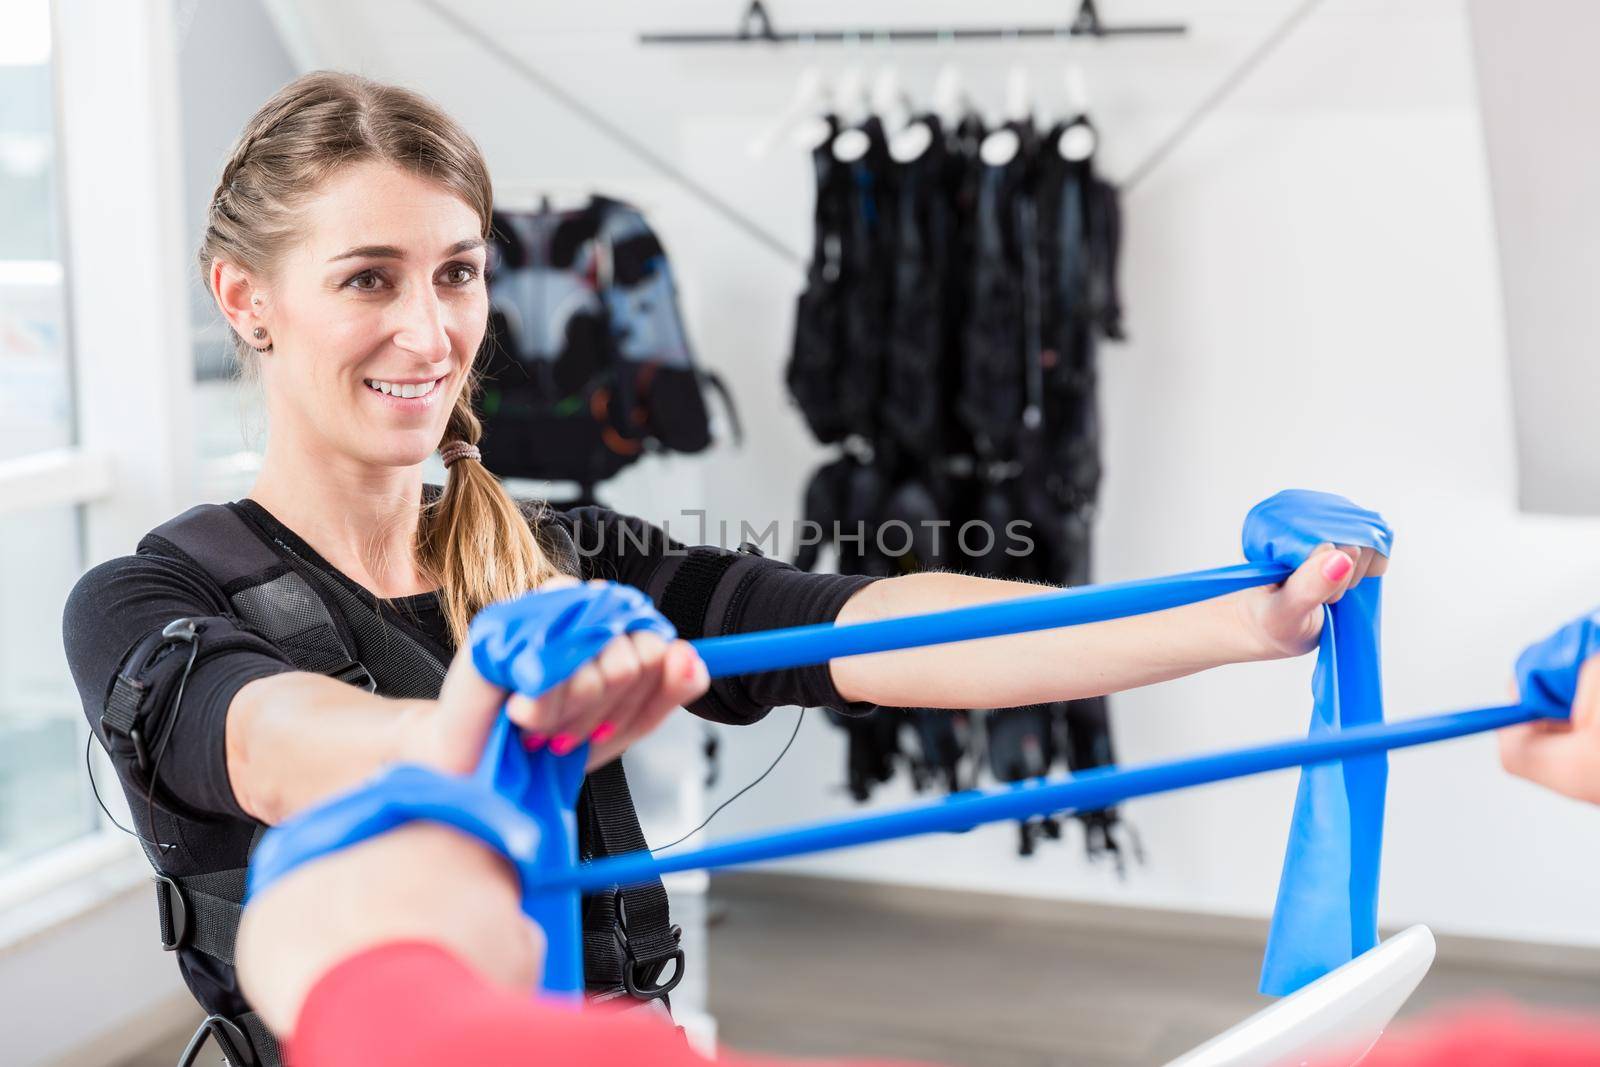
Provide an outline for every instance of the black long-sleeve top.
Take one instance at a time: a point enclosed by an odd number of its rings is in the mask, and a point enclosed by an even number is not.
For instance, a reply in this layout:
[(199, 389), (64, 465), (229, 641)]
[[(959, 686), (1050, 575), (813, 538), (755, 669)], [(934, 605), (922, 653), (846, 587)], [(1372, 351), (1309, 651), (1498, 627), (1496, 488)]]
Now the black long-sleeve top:
[[(645, 592), (685, 638), (831, 622), (849, 598), (872, 578), (812, 574), (760, 555), (712, 548), (687, 549), (651, 523), (596, 506), (544, 512), (541, 521), (563, 528), (576, 548), (579, 576), (627, 583)], [(175, 876), (245, 867), (258, 824), (241, 809), (228, 778), (225, 720), (232, 699), (243, 686), (258, 678), (297, 669), (280, 650), (240, 624), (223, 651), (208, 655), (205, 637), (184, 689), (178, 718), (167, 733), (157, 781), (155, 823), (146, 818), (144, 796), (128, 790), (138, 831), (163, 843), (162, 868)], [(81, 578), (67, 600), (63, 625), (68, 662), (93, 730), (101, 732), (100, 716), (117, 673), (139, 642), (179, 617), (234, 617), (226, 591), (156, 538), (145, 538), (135, 554), (98, 564)], [(825, 665), (720, 680), (688, 710), (716, 722), (755, 723), (775, 706), (794, 705), (864, 711), (842, 700)], [(455, 651), (436, 592), (381, 601), (327, 563), (307, 543), (252, 500), (226, 504), (277, 548), (322, 569), (448, 665)], [(210, 1010), (236, 1014), (245, 1009), (230, 971), (204, 955), (180, 951), (181, 965), (191, 988)], [(686, 568), (696, 569), (703, 581), (672, 582)]]

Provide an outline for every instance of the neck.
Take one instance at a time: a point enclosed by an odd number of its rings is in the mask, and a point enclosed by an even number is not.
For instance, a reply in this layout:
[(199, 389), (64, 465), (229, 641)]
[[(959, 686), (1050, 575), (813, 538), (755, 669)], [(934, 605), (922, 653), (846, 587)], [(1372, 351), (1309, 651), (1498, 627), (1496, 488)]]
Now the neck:
[(421, 464), (407, 467), (378, 466), (354, 462), (345, 457), (312, 458), (269, 439), (261, 471), (248, 495), (303, 539), (335, 568), (382, 599), (429, 591), (435, 586), (417, 572), (414, 545), (419, 516), (423, 478)]

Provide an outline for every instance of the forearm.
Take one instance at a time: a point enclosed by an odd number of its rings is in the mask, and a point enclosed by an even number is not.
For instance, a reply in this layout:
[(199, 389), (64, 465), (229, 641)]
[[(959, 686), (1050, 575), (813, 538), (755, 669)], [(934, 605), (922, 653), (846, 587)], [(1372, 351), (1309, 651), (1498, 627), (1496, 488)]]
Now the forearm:
[[(1245, 624), (1237, 595), (1164, 611), (1103, 622), (831, 661), (834, 683), (846, 698), (891, 706), (960, 707), (1006, 707), (1099, 695), (1177, 678), (1228, 663), (1270, 658)], [(888, 579), (864, 588), (847, 602), (837, 621), (844, 624), (905, 616), (1048, 593), (1052, 587), (948, 573), (924, 573)]]
[(294, 671), (255, 680), (241, 688), (230, 704), (226, 724), (226, 743), (229, 778), (236, 798), (247, 814), (272, 825), (361, 781), (402, 756), (399, 726), (404, 715), (416, 713), (420, 702), (384, 698), (322, 675)]
[(536, 986), (543, 953), (538, 929), (521, 912), (519, 882), (505, 859), (478, 840), (444, 825), (419, 821), (309, 863), (289, 873), (253, 900), (241, 923), (236, 953), (241, 984), (256, 1010), (277, 1034), (292, 1031), (305, 999), (319, 977), (342, 961), (381, 944), (424, 941), (448, 950), (488, 980), (526, 993)]

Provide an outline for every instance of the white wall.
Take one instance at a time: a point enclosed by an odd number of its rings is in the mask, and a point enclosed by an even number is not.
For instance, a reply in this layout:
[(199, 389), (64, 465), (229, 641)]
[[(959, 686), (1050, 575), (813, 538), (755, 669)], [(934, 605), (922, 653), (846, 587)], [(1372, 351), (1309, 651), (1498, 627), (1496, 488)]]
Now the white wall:
[[(1129, 199), (1125, 278), (1132, 342), (1105, 352), (1108, 480), (1099, 537), (1099, 578), (1133, 578), (1235, 560), (1242, 515), (1259, 498), (1291, 484), (1338, 490), (1384, 510), (1400, 537), (1387, 608), (1387, 694), (1394, 717), (1498, 701), (1519, 647), (1594, 600), (1600, 583), (1595, 521), (1527, 517), (1515, 511), (1513, 440), (1487, 182), (1463, 7), (1453, 0), (1330, 0), (1255, 78)], [(759, 439), (694, 465), (713, 516), (794, 519), (803, 477), (820, 454), (779, 392), (798, 274), (543, 98), (423, 8), (362, 3), (309, 13), (326, 62), (409, 83), (439, 98), (483, 140), (502, 186), (595, 187), (640, 200), (658, 224), (680, 274), (700, 355), (729, 379)], [(582, 12), (567, 6), (457, 5), (456, 10), (803, 250), (810, 200), (804, 161), (792, 154), (751, 161), (742, 148), (786, 102), (808, 61), (836, 70), (885, 51), (641, 50), (631, 32), (670, 21), (663, 7), (637, 2)], [(1502, 776), (1488, 737), (1394, 757), (1382, 911), (1385, 922), (1428, 921), (1443, 931), (1599, 945), (1600, 815)], [(1151, 860), (1125, 883), (1084, 863), (1076, 843), (1016, 860), (1010, 827), (832, 855), (793, 865), (813, 873), (1264, 916), (1273, 902), (1295, 779), (1279, 775), (1131, 804)], [(1129, 1), (1103, 4), (1108, 19), (1189, 17), (1188, 40), (1077, 45), (1105, 136), (1107, 171), (1124, 174), (1291, 7), (1287, 0)], [(1301, 733), (1309, 708), (1307, 662), (1229, 670), (1117, 699), (1115, 724), (1124, 760), (1141, 761)], [(718, 835), (852, 809), (841, 793), (843, 745), (819, 720), (767, 782), (720, 817)], [(985, 103), (998, 106), (1008, 63), (1025, 61), (1049, 103), (1059, 104), (1058, 46), (896, 50), (904, 81), (925, 98), (943, 56), (956, 56)], [(774, 12), (793, 23), (973, 21), (960, 4), (921, 5), (915, 17), (888, 3), (818, 3)], [(792, 720), (782, 712), (762, 727), (729, 734), (722, 790), (752, 779), (780, 747)], [(734, 5), (706, 1), (673, 6), (673, 27), (724, 26)], [(699, 500), (678, 474), (640, 467), (630, 478), (657, 498)], [(1061, 5), (1013, 0), (985, 5), (986, 20), (1049, 21)]]
[(1600, 365), (1592, 358), (1600, 316), (1590, 285), (1600, 244), (1600, 215), (1593, 208), (1595, 186), (1600, 174), (1600, 144), (1570, 133), (1600, 108), (1600, 84), (1589, 47), (1600, 27), (1600, 8), (1577, 0), (1539, 0), (1508, 5), (1487, 0), (1470, 0), (1470, 11), (1480, 101), (1493, 189), (1519, 462), (1519, 498), (1528, 510), (1573, 515), (1600, 513), (1600, 468), (1592, 463), (1593, 412), (1600, 399)]

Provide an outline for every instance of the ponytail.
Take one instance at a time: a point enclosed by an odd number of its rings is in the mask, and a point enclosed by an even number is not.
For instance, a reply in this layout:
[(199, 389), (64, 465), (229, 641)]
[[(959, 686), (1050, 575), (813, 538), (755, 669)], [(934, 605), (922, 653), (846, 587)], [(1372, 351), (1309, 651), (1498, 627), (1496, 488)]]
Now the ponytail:
[[(448, 464), (444, 493), (423, 508), (417, 530), (416, 556), (419, 567), (439, 584), (442, 609), (451, 634), (458, 647), (465, 642), (471, 619), (487, 604), (517, 596), (544, 583), (559, 572), (533, 536), (529, 517), (477, 457), (474, 450)], [(478, 381), (475, 369), (459, 394), (442, 442), (442, 450), (458, 444), (476, 446), (482, 435), (482, 425), (473, 410)]]

